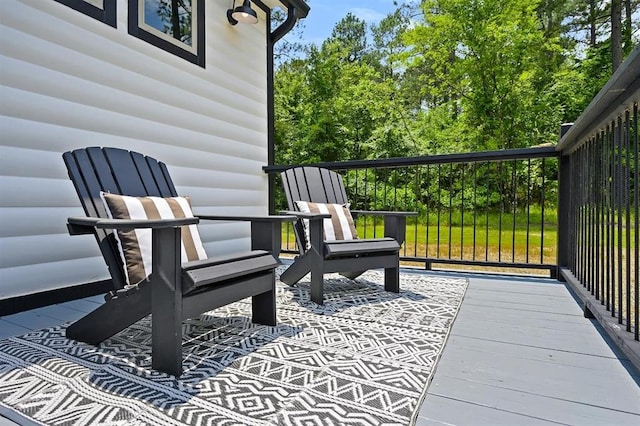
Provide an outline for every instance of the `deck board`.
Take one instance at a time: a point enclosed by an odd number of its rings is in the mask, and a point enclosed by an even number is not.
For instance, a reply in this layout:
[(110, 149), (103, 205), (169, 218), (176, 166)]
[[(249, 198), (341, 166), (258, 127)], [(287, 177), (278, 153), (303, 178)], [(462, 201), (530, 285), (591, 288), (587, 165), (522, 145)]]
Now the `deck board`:
[(31, 331), (29, 328), (9, 322), (3, 319), (0, 319), (0, 339), (3, 339), (9, 337), (26, 333)]
[(562, 282), (540, 279), (526, 279), (510, 280), (506, 277), (486, 278), (472, 275), (468, 290), (422, 407), (417, 425), (458, 424), (462, 425), (537, 424), (555, 423), (587, 425), (640, 424), (640, 376), (631, 363), (610, 346), (597, 322), (584, 318), (581, 307)]
[[(438, 367), (444, 374), (447, 380), (436, 383), (441, 395), (461, 397), (467, 389), (460, 383), (479, 383), (498, 391), (503, 389), (595, 406), (602, 406), (623, 411), (628, 410), (640, 416), (640, 405), (637, 394), (621, 392), (624, 388), (631, 389), (632, 382), (623, 366), (598, 370), (587, 370), (579, 366), (583, 356), (576, 354), (572, 357), (575, 365), (560, 365), (538, 360), (533, 360), (525, 356), (517, 357), (496, 353), (490, 353), (467, 350), (463, 352), (450, 353)], [(599, 389), (597, 395), (584, 390), (595, 386)], [(523, 347), (522, 350), (525, 354), (530, 348)]]
[(543, 419), (539, 414), (532, 416), (512, 412), (492, 406), (482, 405), (467, 401), (461, 401), (436, 395), (431, 395), (422, 407), (421, 414), (416, 421), (416, 426), (439, 426), (462, 425), (485, 425), (526, 426), (533, 425), (542, 426), (559, 424)]
[(495, 388), (479, 383), (460, 381), (451, 381), (450, 385), (466, 391), (466, 395), (460, 392), (454, 396), (433, 393), (422, 407), (420, 420), (432, 420), (432, 422), (416, 422), (417, 425), (444, 424), (469, 425), (511, 425), (534, 424), (606, 425), (638, 425), (638, 416), (605, 408), (539, 395), (503, 388)]

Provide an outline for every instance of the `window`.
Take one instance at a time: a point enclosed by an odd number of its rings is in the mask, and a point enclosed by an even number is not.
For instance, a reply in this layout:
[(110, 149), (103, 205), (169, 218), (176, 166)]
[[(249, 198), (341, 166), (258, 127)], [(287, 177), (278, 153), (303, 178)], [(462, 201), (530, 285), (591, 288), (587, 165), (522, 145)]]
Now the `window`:
[(58, 2), (68, 6), (91, 17), (107, 24), (115, 28), (116, 26), (116, 0), (55, 0)]
[(204, 49), (204, 0), (129, 0), (129, 33), (151, 44), (203, 67), (205, 66)]

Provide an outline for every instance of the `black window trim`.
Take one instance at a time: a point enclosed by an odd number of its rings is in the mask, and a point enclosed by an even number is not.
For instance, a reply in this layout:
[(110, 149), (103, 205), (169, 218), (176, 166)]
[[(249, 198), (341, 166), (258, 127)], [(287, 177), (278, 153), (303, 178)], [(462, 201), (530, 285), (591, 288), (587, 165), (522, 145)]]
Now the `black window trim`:
[(84, 0), (54, 0), (108, 25), (115, 28), (117, 27), (116, 2), (118, 0), (103, 0), (103, 8), (99, 8)]
[(140, 2), (144, 3), (144, 0), (129, 0), (128, 23), (128, 30), (129, 34), (134, 36), (168, 52), (187, 60), (204, 68), (205, 64), (205, 8), (204, 6), (205, 0), (195, 0), (196, 6), (195, 8), (196, 16), (195, 20), (196, 34), (192, 35), (192, 40), (196, 42), (195, 53), (176, 44), (166, 40), (152, 32), (146, 30), (140, 26), (140, 19), (139, 12)]

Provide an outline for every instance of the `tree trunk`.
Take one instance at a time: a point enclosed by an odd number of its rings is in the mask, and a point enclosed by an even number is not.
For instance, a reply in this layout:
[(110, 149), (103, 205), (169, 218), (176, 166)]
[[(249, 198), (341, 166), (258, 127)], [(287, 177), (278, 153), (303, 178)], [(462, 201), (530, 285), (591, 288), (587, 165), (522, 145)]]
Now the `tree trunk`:
[(622, 42), (621, 44), (622, 36), (622, 0), (612, 0), (611, 5), (611, 37), (612, 59), (612, 71), (615, 72), (622, 62)]
[(632, 37), (632, 9), (631, 0), (624, 0), (625, 12), (625, 19), (624, 23), (625, 25), (623, 35), (623, 48), (625, 53), (630, 52), (633, 46)]
[(589, 3), (589, 21), (590, 37), (589, 41), (590, 43), (590, 47), (595, 47), (597, 42), (597, 6), (595, 0), (591, 0)]

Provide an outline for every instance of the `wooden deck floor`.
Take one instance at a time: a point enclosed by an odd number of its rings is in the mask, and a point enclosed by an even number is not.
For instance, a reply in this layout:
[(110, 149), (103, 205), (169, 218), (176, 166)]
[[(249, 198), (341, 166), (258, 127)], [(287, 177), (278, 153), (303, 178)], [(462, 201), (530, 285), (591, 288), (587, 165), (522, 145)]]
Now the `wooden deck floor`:
[[(596, 323), (583, 317), (581, 308), (563, 284), (548, 279), (471, 275), (463, 275), (469, 278), (470, 285), (415, 425), (519, 425), (538, 424), (613, 425), (640, 425), (640, 375), (625, 358), (611, 347)], [(74, 320), (89, 312), (102, 302), (101, 296), (51, 306), (0, 318), (0, 339)], [(7, 419), (0, 417), (0, 426), (15, 425)]]
[(640, 425), (640, 376), (626, 358), (612, 347), (598, 324), (584, 317), (581, 308), (564, 285), (554, 280), (510, 277), (481, 277), (474, 275), (470, 277), (470, 285), (421, 410), (417, 425), (535, 425), (554, 424), (590, 425)]

